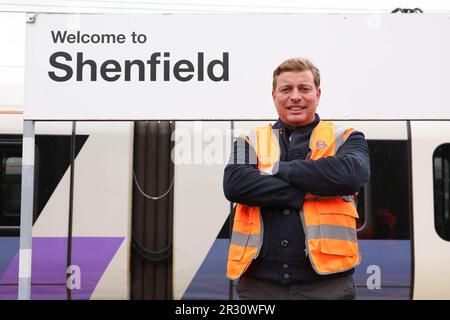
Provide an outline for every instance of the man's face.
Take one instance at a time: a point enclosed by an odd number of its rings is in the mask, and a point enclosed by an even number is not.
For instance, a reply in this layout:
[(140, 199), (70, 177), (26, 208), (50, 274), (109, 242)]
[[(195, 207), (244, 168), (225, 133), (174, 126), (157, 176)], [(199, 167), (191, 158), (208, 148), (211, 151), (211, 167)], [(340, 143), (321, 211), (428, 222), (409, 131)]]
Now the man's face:
[(315, 88), (313, 73), (309, 70), (305, 70), (303, 71), (291, 71), (281, 73), (277, 78), (276, 88), (272, 91), (272, 95), (276, 109), (281, 119), (287, 126), (291, 127), (304, 126), (314, 121), (315, 117), (315, 113), (318, 105), (321, 93), (320, 88)]

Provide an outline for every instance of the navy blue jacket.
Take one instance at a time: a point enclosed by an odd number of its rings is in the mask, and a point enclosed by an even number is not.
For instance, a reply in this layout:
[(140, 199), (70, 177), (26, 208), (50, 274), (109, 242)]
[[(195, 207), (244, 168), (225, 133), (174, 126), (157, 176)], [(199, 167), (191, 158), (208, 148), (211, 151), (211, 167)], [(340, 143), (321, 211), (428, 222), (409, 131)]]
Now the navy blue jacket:
[(360, 132), (353, 132), (339, 149), (336, 156), (314, 160), (305, 160), (309, 150), (309, 141), (311, 133), (320, 120), (316, 113), (315, 121), (309, 125), (290, 130), (279, 120), (272, 126), (280, 132), (281, 157), (277, 175), (261, 175), (255, 164), (249, 164), (249, 159), (255, 159), (255, 150), (245, 142), (235, 143), (229, 162), (224, 171), (224, 192), (227, 199), (231, 202), (260, 207), (264, 225), (263, 245), (259, 257), (252, 262), (245, 276), (286, 284), (343, 276), (353, 273), (353, 270), (334, 275), (322, 276), (315, 273), (305, 253), (305, 237), (298, 210), (302, 207), (306, 191), (318, 195), (344, 195), (353, 194), (360, 190), (369, 177), (370, 171), (369, 150), (364, 135)]

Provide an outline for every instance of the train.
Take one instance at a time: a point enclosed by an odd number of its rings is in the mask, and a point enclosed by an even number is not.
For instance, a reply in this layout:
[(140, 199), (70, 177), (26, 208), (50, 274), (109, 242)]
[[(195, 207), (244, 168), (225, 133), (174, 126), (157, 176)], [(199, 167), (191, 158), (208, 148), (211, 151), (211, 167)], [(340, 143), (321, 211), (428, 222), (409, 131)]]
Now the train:
[[(144, 121), (140, 122), (81, 122), (77, 124), (73, 198), (73, 216), (69, 218), (71, 135), (71, 122), (36, 122), (35, 214), (33, 230), (32, 299), (67, 299), (67, 288), (72, 285), (70, 299), (236, 299), (235, 284), (225, 277), (227, 251), (230, 238), (230, 215), (233, 205), (224, 198), (222, 187), (223, 169), (226, 163), (226, 151), (232, 142), (231, 129), (246, 129), (268, 122), (254, 121)], [(358, 299), (396, 299), (449, 298), (450, 288), (447, 283), (449, 272), (445, 262), (450, 258), (449, 200), (450, 122), (443, 121), (336, 121), (364, 132), (370, 148), (371, 164), (371, 178), (360, 192), (358, 202), (359, 221), (358, 235), (362, 261), (355, 271)], [(1, 190), (0, 213), (0, 246), (2, 251), (0, 266), (0, 299), (16, 299), (17, 292), (19, 235), (22, 117), (17, 114), (1, 114), (0, 119)], [(222, 155), (208, 153), (213, 141), (219, 142)], [(197, 142), (197, 146), (183, 147), (186, 141)], [(196, 150), (203, 150), (203, 155), (195, 162)], [(181, 150), (193, 150), (192, 154), (183, 154)], [(68, 251), (71, 256), (71, 265), (67, 265)], [(69, 223), (72, 230), (68, 238)]]

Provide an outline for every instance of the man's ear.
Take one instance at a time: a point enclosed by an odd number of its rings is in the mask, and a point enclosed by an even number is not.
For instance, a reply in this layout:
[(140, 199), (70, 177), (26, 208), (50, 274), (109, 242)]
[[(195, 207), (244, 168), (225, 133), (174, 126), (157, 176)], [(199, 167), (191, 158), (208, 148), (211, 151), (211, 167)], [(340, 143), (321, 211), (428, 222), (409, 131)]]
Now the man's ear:
[(272, 90), (272, 97), (275, 102), (276, 93), (275, 95), (275, 90)]
[(321, 90), (320, 86), (317, 90), (317, 99), (320, 100), (321, 94)]

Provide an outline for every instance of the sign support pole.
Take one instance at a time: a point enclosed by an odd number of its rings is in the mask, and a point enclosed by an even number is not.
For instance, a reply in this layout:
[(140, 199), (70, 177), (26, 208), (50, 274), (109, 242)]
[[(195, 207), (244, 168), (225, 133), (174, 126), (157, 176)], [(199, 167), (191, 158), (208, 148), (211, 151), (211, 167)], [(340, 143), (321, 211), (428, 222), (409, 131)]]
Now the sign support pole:
[(21, 203), (20, 226), (20, 240), (19, 263), (18, 296), (18, 300), (31, 300), (31, 284), (32, 250), (32, 232), (33, 216), (34, 182), (35, 145), (35, 121), (24, 120), (23, 125), (22, 165)]

